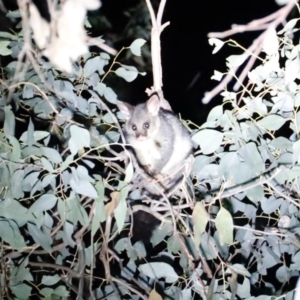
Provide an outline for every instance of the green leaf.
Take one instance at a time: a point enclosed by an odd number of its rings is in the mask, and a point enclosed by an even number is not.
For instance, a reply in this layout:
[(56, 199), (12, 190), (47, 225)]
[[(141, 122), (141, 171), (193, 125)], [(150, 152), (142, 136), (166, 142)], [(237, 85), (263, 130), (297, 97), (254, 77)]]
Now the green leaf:
[(202, 155), (197, 155), (199, 156), (196, 156), (194, 161), (191, 173), (194, 174), (198, 174), (202, 169), (202, 168), (210, 163), (210, 158), (206, 156)]
[(33, 143), (33, 141), (38, 141), (46, 138), (51, 134), (48, 132), (44, 131), (40, 131), (36, 130), (38, 131), (34, 131), (32, 137), (32, 142), (30, 137), (30, 143), (28, 140), (31, 135), (29, 134), (28, 136), (28, 131), (26, 131), (21, 135), (20, 140), (28, 145), (32, 145)]
[(124, 180), (126, 183), (130, 183), (133, 177), (134, 173), (134, 171), (132, 161), (130, 161), (125, 171), (125, 178)]
[(226, 66), (230, 69), (235, 68), (243, 64), (246, 58), (247, 58), (246, 55), (241, 54), (243, 55), (232, 55), (226, 58)]
[(24, 196), (23, 190), (22, 187), (24, 174), (24, 170), (22, 169), (18, 169), (16, 170), (15, 170), (10, 179), (10, 192), (12, 197), (16, 199), (23, 198)]
[(11, 110), (11, 106), (5, 106), (4, 109), (5, 116), (4, 123), (4, 132), (7, 137), (9, 135), (14, 136), (15, 134), (15, 118), (14, 114)]
[(72, 163), (74, 159), (74, 155), (70, 154), (70, 156), (69, 154), (63, 162), (62, 161), (61, 167), (61, 171), (63, 171), (67, 168), (68, 168), (71, 163)]
[(53, 292), (54, 294), (59, 296), (62, 297), (68, 297), (69, 295), (69, 291), (67, 291), (66, 287), (62, 285), (58, 286)]
[(214, 75), (210, 78), (217, 81), (220, 81), (222, 78), (224, 74), (216, 70), (214, 70)]
[(128, 82), (131, 82), (136, 79), (137, 75), (138, 75), (138, 71), (129, 70), (124, 68), (125, 67), (122, 67), (118, 68), (115, 72), (117, 76), (118, 74), (118, 76), (123, 78), (124, 79)]
[(232, 244), (233, 242), (233, 220), (231, 215), (225, 208), (221, 207), (221, 208), (217, 215), (215, 220), (215, 224), (219, 234), (220, 243), (221, 245), (228, 244)]
[(207, 224), (210, 219), (210, 217), (203, 205), (202, 202), (197, 202), (194, 208), (192, 215), (192, 217), (194, 225), (194, 235), (196, 247), (198, 247), (200, 244), (201, 236), (202, 234), (205, 230)]
[(223, 107), (222, 105), (218, 105), (214, 107), (210, 112), (207, 118), (208, 123), (210, 121), (214, 121), (219, 119), (223, 114)]
[(272, 140), (269, 144), (270, 145), (275, 148), (278, 149), (283, 150), (291, 148), (293, 145), (293, 143), (289, 140), (287, 138), (283, 137), (280, 136)]
[(49, 286), (49, 285), (53, 285), (60, 281), (61, 280), (60, 276), (56, 274), (57, 275), (43, 275), (42, 280), (42, 284)]
[(141, 48), (146, 42), (146, 40), (142, 39), (137, 39), (129, 46), (131, 47), (129, 47), (132, 53), (137, 56), (141, 56)]
[(23, 264), (18, 267), (16, 267), (11, 270), (10, 283), (14, 284), (13, 285), (17, 284), (21, 281), (27, 280), (28, 281), (32, 281), (34, 280), (32, 274), (30, 273), (30, 269), (26, 268)]
[(60, 154), (56, 149), (45, 147), (40, 147), (42, 154), (48, 158), (52, 163), (57, 164), (55, 163), (60, 163), (62, 162), (62, 158)]
[(32, 288), (32, 287), (27, 284), (23, 283), (21, 283), (14, 286), (10, 286), (11, 290), (17, 298), (19, 300), (26, 300), (30, 299)]
[(89, 131), (76, 125), (72, 125), (71, 127), (70, 125), (70, 131), (71, 137), (69, 141), (69, 144), (70, 150), (72, 154), (73, 155), (77, 154), (77, 152), (85, 147), (89, 147), (90, 145), (90, 135)]
[[(20, 232), (19, 228), (16, 222), (13, 220), (6, 219), (0, 218), (0, 237), (3, 241), (7, 243), (14, 249), (21, 251), (22, 248), (27, 246), (26, 245), (24, 238)], [(13, 213), (15, 217), (16, 215), (16, 211), (14, 211)]]
[(121, 232), (124, 226), (125, 221), (127, 213), (127, 205), (126, 201), (128, 194), (129, 190), (129, 186), (127, 185), (122, 188), (119, 194), (118, 201), (118, 205), (115, 209), (114, 211), (118, 229), (119, 233)]
[(51, 288), (45, 287), (47, 288), (42, 288), (40, 291), (42, 295), (43, 295), (47, 298), (44, 299), (48, 300), (52, 300), (52, 296), (51, 298), (53, 291), (53, 289)]
[(8, 48), (8, 47), (10, 43), (10, 41), (7, 41), (4, 40), (0, 41), (0, 55), (5, 56), (10, 55), (12, 54), (12, 50)]
[(268, 55), (272, 55), (276, 53), (278, 53), (279, 45), (279, 43), (276, 31), (274, 28), (275, 27), (269, 27), (266, 32), (266, 33), (263, 44), (263, 51)]
[(117, 96), (115, 92), (109, 87), (106, 87), (104, 91), (104, 96), (108, 102), (109, 101), (111, 103), (116, 104), (117, 100)]
[(300, 161), (300, 140), (296, 141), (293, 145), (293, 164), (295, 164), (295, 163)]
[[(2, 31), (0, 31), (0, 37), (3, 38), (11, 40), (17, 40), (18, 38), (18, 36), (16, 35), (14, 35), (8, 32)], [(20, 15), (19, 16), (20, 18)]]
[(210, 45), (213, 46), (215, 46), (215, 48), (214, 48), (212, 53), (214, 54), (218, 52), (222, 47), (224, 44), (224, 42), (216, 38), (211, 38), (208, 40)]
[(93, 236), (99, 228), (101, 222), (104, 222), (106, 219), (104, 201), (104, 193), (105, 189), (104, 184), (102, 178), (99, 179), (101, 180), (98, 180), (95, 186), (95, 188), (98, 194), (98, 196), (95, 200), (96, 203), (94, 216), (92, 222), (92, 228), (91, 232)]
[(177, 281), (178, 280), (178, 276), (173, 267), (170, 265), (166, 263), (162, 262), (151, 262), (153, 263), (140, 264), (139, 268), (143, 274), (144, 274), (152, 279), (156, 280), (160, 278), (164, 278), (167, 283), (173, 283)]
[[(21, 205), (19, 201), (9, 199), (9, 197), (8, 196), (5, 200), (0, 202), (0, 216), (7, 219), (17, 220), (17, 222), (19, 226), (23, 226), (27, 221), (34, 221), (35, 219), (32, 214), (28, 212), (28, 209)], [(16, 216), (16, 212), (18, 212), (18, 215), (16, 219)]]
[(260, 154), (258, 151), (255, 143), (252, 142), (245, 145), (238, 150), (238, 154), (242, 157), (247, 165), (253, 170), (256, 175), (258, 175), (264, 172), (265, 168), (265, 166)]
[(53, 170), (54, 170), (52, 165), (48, 160), (43, 157), (42, 156), (41, 161), (42, 163), (44, 168), (49, 172), (53, 172)]
[[(23, 88), (23, 90), (22, 95), (23, 99), (29, 99), (34, 97), (34, 89), (32, 85), (30, 85), (26, 84)], [(45, 101), (41, 99), (40, 102)]]
[(81, 180), (78, 182), (77, 182), (72, 178), (70, 181), (70, 185), (75, 192), (79, 194), (87, 196), (93, 198), (97, 198), (98, 196), (98, 195), (94, 187), (90, 182), (85, 180)]
[(48, 185), (55, 184), (55, 180), (56, 176), (55, 174), (49, 174), (45, 176), (42, 180), (42, 187), (44, 188), (48, 186)]
[(157, 245), (167, 237), (165, 236), (172, 234), (173, 230), (171, 223), (167, 222), (163, 223), (160, 226), (155, 228), (155, 230), (153, 230), (152, 235), (150, 241), (152, 243), (153, 247)]
[(9, 142), (12, 146), (12, 150), (10, 159), (14, 162), (18, 162), (20, 160), (21, 156), (21, 150), (19, 142), (14, 136), (8, 135), (7, 136), (8, 140), (9, 138)]
[(209, 154), (217, 150), (220, 146), (222, 142), (223, 138), (223, 133), (220, 132), (215, 130), (208, 129), (204, 129), (196, 133), (192, 138), (192, 140), (199, 144), (203, 154)]
[(57, 201), (57, 197), (55, 195), (51, 194), (44, 194), (37, 200), (33, 203), (29, 209), (29, 212), (34, 213), (34, 212), (50, 210), (51, 209), (54, 207)]
[(96, 233), (100, 226), (100, 223), (105, 221), (106, 219), (105, 212), (105, 208), (103, 200), (99, 200), (98, 202), (97, 200), (95, 207), (95, 211), (94, 216), (92, 220), (92, 224), (91, 233), (93, 237), (95, 233)]
[(264, 197), (262, 201), (261, 202), (261, 208), (265, 214), (271, 214), (276, 211), (279, 207), (279, 206), (283, 204), (283, 199), (281, 198), (275, 198), (274, 196), (270, 196), (272, 197), (266, 198)]
[(268, 116), (267, 116), (257, 122), (260, 126), (268, 130), (277, 130), (282, 127), (282, 126), (286, 121), (287, 120), (278, 115), (270, 115)]
[(27, 226), (29, 233), (37, 244), (44, 248), (47, 252), (51, 253), (52, 252), (51, 245), (48, 238), (46, 234), (41, 231), (36, 225), (29, 223), (28, 222)]
[(262, 186), (257, 186), (250, 189), (245, 192), (247, 197), (249, 198), (249, 200), (256, 204), (263, 200), (264, 194), (264, 190)]
[(63, 227), (64, 231), (64, 237), (63, 239), (66, 244), (72, 246), (70, 247), (74, 247), (76, 244), (73, 239), (74, 227), (70, 222), (65, 222)]
[(295, 26), (299, 19), (292, 19), (288, 21), (283, 28), (284, 29), (282, 29), (277, 33), (279, 34), (283, 34), (283, 33), (291, 30), (294, 29)]
[(231, 270), (236, 273), (244, 276), (251, 277), (251, 275), (247, 269), (242, 264), (236, 263), (237, 264), (229, 265), (229, 267), (225, 273), (230, 273), (228, 272), (227, 271)]

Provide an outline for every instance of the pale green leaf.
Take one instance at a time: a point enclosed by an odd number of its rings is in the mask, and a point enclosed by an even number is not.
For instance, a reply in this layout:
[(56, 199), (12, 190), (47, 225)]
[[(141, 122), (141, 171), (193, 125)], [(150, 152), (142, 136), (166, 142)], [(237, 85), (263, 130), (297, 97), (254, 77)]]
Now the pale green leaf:
[(233, 242), (233, 220), (231, 215), (225, 208), (221, 207), (221, 208), (217, 215), (215, 220), (215, 224), (219, 234), (220, 243), (221, 245), (228, 244), (232, 244)]
[(272, 55), (276, 53), (278, 53), (279, 46), (279, 42), (276, 31), (274, 28), (275, 27), (270, 26), (267, 30), (264, 40), (263, 45), (263, 51), (268, 55)]
[(203, 154), (209, 154), (217, 150), (220, 146), (222, 142), (223, 138), (223, 133), (220, 132), (215, 130), (209, 129), (205, 129), (196, 133), (192, 138), (192, 140), (199, 144)]
[(118, 231), (121, 232), (123, 228), (125, 222), (127, 211), (127, 205), (126, 201), (128, 194), (129, 190), (129, 186), (127, 185), (126, 185), (122, 188), (121, 188), (118, 199), (118, 205), (114, 210), (116, 222), (117, 222)]
[(135, 55), (137, 56), (141, 56), (141, 48), (146, 42), (146, 40), (142, 39), (135, 39), (137, 40), (133, 41), (129, 48), (130, 48), (131, 52)]
[(56, 274), (57, 275), (43, 275), (42, 280), (42, 284), (49, 286), (49, 285), (53, 285), (60, 281), (61, 280), (60, 276)]
[(259, 125), (267, 130), (277, 130), (282, 127), (282, 126), (286, 121), (287, 120), (278, 115), (270, 115), (268, 116), (267, 116), (257, 122)]
[(200, 244), (201, 236), (202, 234), (205, 230), (207, 224), (210, 219), (210, 217), (203, 205), (202, 202), (197, 202), (194, 208), (192, 215), (192, 217), (194, 225), (194, 235), (196, 247), (198, 247)]
[(48, 158), (52, 163), (57, 164), (55, 163), (60, 163), (62, 162), (62, 158), (59, 152), (55, 149), (47, 147), (40, 147), (42, 154)]
[(138, 74), (138, 72), (136, 71), (128, 70), (122, 67), (118, 68), (115, 72), (117, 76), (118, 74), (118, 76), (123, 78), (124, 79), (128, 82), (133, 82), (131, 81), (135, 80)]
[(222, 47), (224, 44), (224, 42), (219, 39), (215, 38), (211, 38), (207, 41), (209, 41), (209, 43), (211, 46), (215, 46), (215, 48), (214, 48), (212, 53), (214, 54), (218, 52)]
[(93, 198), (97, 198), (98, 196), (97, 192), (94, 187), (89, 181), (85, 180), (81, 180), (78, 182), (77, 182), (73, 179), (70, 180), (70, 185), (75, 192), (79, 194), (87, 196)]
[(11, 106), (5, 106), (4, 109), (5, 116), (4, 123), (4, 132), (7, 137), (9, 135), (14, 136), (15, 134), (15, 118), (14, 114), (11, 109)]
[(0, 55), (5, 56), (10, 55), (12, 54), (12, 50), (9, 48), (8, 47), (10, 43), (10, 41), (3, 40), (1, 41), (0, 42)]
[(70, 150), (72, 154), (73, 155), (77, 154), (77, 152), (85, 147), (89, 147), (90, 145), (90, 134), (88, 130), (84, 128), (80, 127), (76, 125), (72, 125), (71, 127), (70, 125), (70, 131), (71, 137), (69, 141), (69, 144)]
[(164, 278), (167, 283), (173, 283), (177, 281), (178, 280), (178, 276), (173, 267), (170, 265), (166, 263), (162, 262), (154, 262), (150, 263), (142, 264), (139, 267), (142, 273), (155, 280), (157, 279)]
[(43, 211), (49, 210), (53, 208), (57, 201), (57, 197), (55, 195), (51, 194), (45, 194), (40, 197), (33, 203), (29, 209), (29, 212), (34, 213), (34, 212)]

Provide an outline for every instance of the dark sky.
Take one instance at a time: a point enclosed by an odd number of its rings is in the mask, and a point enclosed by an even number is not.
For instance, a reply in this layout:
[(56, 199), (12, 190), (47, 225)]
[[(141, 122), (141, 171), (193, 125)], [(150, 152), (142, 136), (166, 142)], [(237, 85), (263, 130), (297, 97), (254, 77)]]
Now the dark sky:
[[(172, 23), (166, 28), (162, 36), (162, 51), (164, 91), (165, 96), (172, 104), (174, 109), (183, 113), (185, 117), (190, 118), (198, 122), (204, 121), (211, 107), (215, 106), (220, 99), (213, 99), (209, 105), (203, 107), (201, 101), (205, 91), (211, 90), (219, 82), (210, 80), (214, 70), (226, 71), (225, 60), (228, 55), (241, 53), (241, 51), (227, 46), (216, 54), (212, 54), (212, 48), (208, 43), (207, 33), (214, 31), (223, 31), (229, 29), (232, 24), (245, 24), (255, 19), (261, 18), (279, 9), (274, 0), (251, 0), (247, 1), (243, 0), (187, 0), (183, 1), (169, 0), (167, 2), (164, 18)], [(248, 33), (234, 35), (233, 38), (238, 40), (244, 46), (249, 46), (258, 33)], [(197, 80), (191, 85), (196, 76), (199, 76)]]

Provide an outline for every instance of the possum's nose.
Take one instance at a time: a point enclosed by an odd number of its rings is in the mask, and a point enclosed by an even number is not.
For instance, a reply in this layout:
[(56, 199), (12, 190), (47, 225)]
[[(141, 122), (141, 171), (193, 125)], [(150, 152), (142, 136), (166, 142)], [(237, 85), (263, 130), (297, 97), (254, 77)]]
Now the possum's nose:
[(139, 141), (145, 141), (147, 138), (147, 136), (139, 134), (137, 134), (136, 137)]

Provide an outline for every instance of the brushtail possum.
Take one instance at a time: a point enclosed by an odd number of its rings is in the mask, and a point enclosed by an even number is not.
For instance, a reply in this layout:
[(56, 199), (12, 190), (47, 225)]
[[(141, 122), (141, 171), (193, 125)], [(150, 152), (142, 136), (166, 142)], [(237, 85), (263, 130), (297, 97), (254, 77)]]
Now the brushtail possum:
[(155, 177), (159, 174), (169, 178), (168, 189), (182, 176), (184, 161), (192, 152), (192, 143), (190, 135), (187, 129), (173, 113), (160, 107), (160, 101), (157, 95), (152, 95), (146, 103), (135, 106), (119, 101), (117, 105), (120, 110), (127, 119), (125, 126), (124, 134), (127, 142), (133, 149), (140, 165), (150, 174)]

